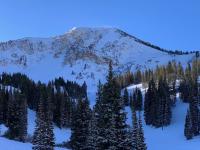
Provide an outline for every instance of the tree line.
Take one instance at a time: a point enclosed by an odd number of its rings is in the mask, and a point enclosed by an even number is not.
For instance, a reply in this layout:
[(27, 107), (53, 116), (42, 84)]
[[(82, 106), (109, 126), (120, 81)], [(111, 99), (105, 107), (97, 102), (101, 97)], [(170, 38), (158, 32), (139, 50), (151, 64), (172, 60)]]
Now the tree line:
[(118, 75), (115, 77), (120, 88), (124, 88), (132, 84), (144, 83), (148, 83), (153, 77), (154, 81), (156, 81), (164, 77), (166, 78), (168, 83), (171, 84), (172, 84), (177, 80), (182, 80), (188, 77), (188, 73), (189, 75), (191, 72), (191, 77), (194, 79), (198, 72), (199, 75), (200, 73), (200, 69), (196, 69), (199, 68), (200, 68), (200, 61), (198, 60), (194, 60), (190, 62), (187, 62), (189, 63), (185, 66), (184, 66), (179, 62), (174, 61), (170, 61), (165, 65), (159, 65), (152, 69), (147, 69), (142, 71), (140, 70), (136, 70), (135, 73), (134, 73), (130, 71), (126, 72), (121, 75)]

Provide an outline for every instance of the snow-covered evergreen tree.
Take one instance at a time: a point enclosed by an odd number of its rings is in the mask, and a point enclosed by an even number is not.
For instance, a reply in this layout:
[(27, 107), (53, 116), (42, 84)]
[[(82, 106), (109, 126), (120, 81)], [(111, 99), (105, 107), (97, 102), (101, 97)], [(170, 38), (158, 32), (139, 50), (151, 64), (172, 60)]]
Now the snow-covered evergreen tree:
[(133, 150), (137, 150), (138, 144), (138, 121), (136, 113), (136, 112), (133, 108), (132, 113), (132, 124), (133, 126), (131, 132), (132, 130), (131, 135), (131, 144), (132, 142), (131, 147), (132, 145), (131, 149)]
[(137, 146), (136, 150), (147, 150), (147, 147), (145, 142), (144, 133), (142, 125), (142, 122), (140, 112), (139, 114), (138, 125), (137, 140)]
[(36, 121), (36, 125), (35, 129), (32, 144), (33, 142), (33, 146), (32, 149), (35, 150), (44, 150), (48, 149), (49, 150), (53, 150), (54, 148), (54, 141), (53, 126), (51, 117), (49, 112), (46, 113), (50, 115), (45, 115), (43, 103), (43, 101), (44, 100), (40, 99), (38, 107), (38, 109)]
[(98, 88), (98, 96), (100, 96), (99, 93), (103, 96), (102, 97), (98, 97), (97, 102), (94, 109), (96, 114), (97, 122), (98, 133), (97, 140), (97, 149), (120, 149), (125, 148), (128, 144), (126, 139), (128, 135), (127, 130), (126, 119), (126, 115), (124, 111), (124, 104), (123, 100), (120, 95), (120, 89), (117, 84), (113, 76), (112, 66), (111, 61), (109, 65), (109, 70), (107, 78), (107, 82), (104, 85), (102, 89)]
[(19, 131), (19, 140), (24, 142), (26, 140), (27, 134), (27, 103), (25, 98), (21, 93), (17, 93), (17, 98), (15, 99), (18, 99), (19, 107), (19, 118), (20, 116), (19, 121), (19, 126), (20, 124)]
[(8, 132), (6, 134), (7, 137), (13, 139), (17, 140), (24, 141), (26, 140), (27, 132), (27, 108), (26, 101), (23, 95), (18, 91), (14, 91), (10, 90), (9, 95), (8, 109), (7, 116), (7, 124), (9, 128)]
[(85, 149), (93, 150), (97, 150), (97, 142), (98, 138), (97, 140), (98, 132), (97, 124), (96, 120), (95, 111), (93, 111), (92, 114), (92, 116), (90, 120), (88, 129), (89, 133), (88, 131), (87, 141), (86, 144), (87, 142)]
[(87, 139), (89, 132), (89, 124), (91, 116), (91, 111), (89, 106), (89, 102), (87, 98), (79, 100), (78, 101), (77, 108), (74, 114), (72, 124), (72, 132), (70, 140), (71, 145), (72, 149), (76, 150), (83, 149), (84, 149), (87, 144)]
[(157, 91), (155, 83), (153, 79), (149, 82), (148, 87), (148, 89), (145, 95), (144, 110), (144, 115), (145, 121), (147, 125), (152, 125), (155, 121), (156, 110), (157, 98)]
[(129, 104), (129, 96), (127, 88), (125, 88), (123, 97), (125, 106), (128, 106)]
[(190, 112), (188, 109), (185, 120), (184, 134), (187, 140), (193, 139), (192, 138), (193, 136), (192, 125)]

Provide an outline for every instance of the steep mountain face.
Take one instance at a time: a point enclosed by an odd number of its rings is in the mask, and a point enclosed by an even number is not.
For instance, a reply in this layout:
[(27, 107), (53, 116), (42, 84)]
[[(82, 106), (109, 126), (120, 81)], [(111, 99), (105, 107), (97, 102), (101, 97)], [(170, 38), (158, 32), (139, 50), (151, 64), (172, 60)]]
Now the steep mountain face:
[(192, 60), (194, 54), (182, 55), (168, 54), (170, 53), (163, 52), (154, 47), (148, 45), (120, 30), (115, 28), (74, 28), (63, 35), (49, 38), (27, 38), (5, 42), (0, 43), (0, 72), (21, 72), (26, 74), (35, 80), (47, 81), (55, 77), (62, 76), (67, 79), (75, 80), (80, 83), (85, 80), (91, 85), (95, 85), (96, 81), (105, 79), (107, 68), (107, 64), (111, 59), (114, 64), (114, 70), (118, 73), (130, 70), (153, 68), (157, 65), (164, 64), (171, 60), (179, 61), (184, 64)]

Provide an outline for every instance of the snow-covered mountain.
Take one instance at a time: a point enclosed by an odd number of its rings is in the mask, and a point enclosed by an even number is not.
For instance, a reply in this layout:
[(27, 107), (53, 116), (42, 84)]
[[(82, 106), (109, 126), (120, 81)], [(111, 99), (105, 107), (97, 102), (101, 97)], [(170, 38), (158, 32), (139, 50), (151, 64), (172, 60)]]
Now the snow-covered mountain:
[[(0, 72), (21, 72), (26, 74), (31, 78), (35, 80), (49, 81), (49, 80), (62, 75), (66, 79), (73, 80), (81, 83), (86, 80), (88, 86), (89, 98), (92, 106), (94, 104), (96, 84), (99, 79), (103, 81), (107, 72), (107, 65), (110, 59), (114, 62), (114, 70), (118, 73), (130, 70), (153, 68), (157, 65), (166, 64), (168, 61), (173, 60), (180, 62), (184, 65), (193, 59), (194, 54), (182, 55), (176, 55), (161, 51), (159, 47), (153, 46), (138, 39), (116, 28), (74, 28), (62, 35), (48, 38), (26, 38), (0, 43)], [(164, 144), (166, 150), (170, 149), (183, 150), (189, 150), (187, 149), (197, 150), (199, 143), (199, 138), (196, 138), (190, 141), (186, 141), (183, 134), (183, 129), (184, 119), (188, 106), (180, 101), (178, 94), (177, 95), (178, 100), (175, 108), (173, 108), (173, 114), (172, 125), (169, 126), (162, 129), (144, 125), (145, 136), (148, 148), (152, 150), (162, 149)], [(4, 147), (5, 150), (14, 150), (31, 149), (32, 144), (13, 141), (0, 137), (0, 147)], [(56, 143), (60, 143), (69, 139), (70, 135), (70, 129), (65, 129), (63, 130), (56, 127), (55, 126), (54, 131), (56, 139)], [(32, 136), (34, 128), (35, 112), (28, 110), (28, 133)], [(127, 122), (130, 126), (132, 122), (130, 108), (126, 107), (127, 117)], [(127, 87), (128, 91), (131, 92), (137, 87), (144, 91), (142, 84)], [(2, 132), (4, 128), (0, 127)], [(60, 150), (62, 148), (55, 148)]]
[(107, 64), (111, 59), (114, 64), (114, 70), (119, 73), (129, 70), (143, 69), (155, 67), (157, 65), (166, 63), (171, 60), (179, 61), (184, 64), (191, 60), (194, 54), (182, 55), (175, 55), (164, 52), (153, 46), (150, 46), (142, 41), (116, 28), (89, 28), (83, 27), (81, 28), (74, 28), (62, 35), (48, 38), (26, 38), (0, 43), (0, 72), (21, 72), (26, 74), (35, 80), (47, 81), (55, 77), (62, 76), (67, 79), (74, 80), (80, 82), (87, 81), (91, 85), (96, 83), (99, 79), (104, 80), (107, 69)]

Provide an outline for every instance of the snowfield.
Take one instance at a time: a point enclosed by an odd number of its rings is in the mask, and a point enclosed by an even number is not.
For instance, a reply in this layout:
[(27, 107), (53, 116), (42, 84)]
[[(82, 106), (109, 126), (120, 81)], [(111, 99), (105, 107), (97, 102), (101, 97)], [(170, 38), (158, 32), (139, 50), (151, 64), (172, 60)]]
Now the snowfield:
[[(3, 150), (32, 150), (32, 144), (28, 143), (24, 143), (11, 140), (5, 139), (7, 138), (0, 137), (0, 148)], [(56, 147), (55, 150), (66, 150), (68, 149), (60, 148)]]

